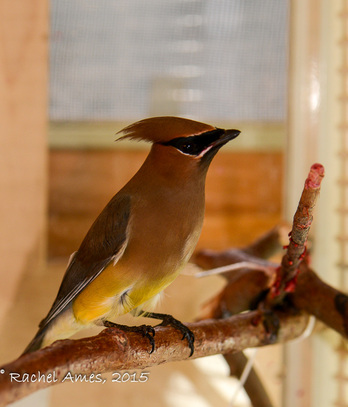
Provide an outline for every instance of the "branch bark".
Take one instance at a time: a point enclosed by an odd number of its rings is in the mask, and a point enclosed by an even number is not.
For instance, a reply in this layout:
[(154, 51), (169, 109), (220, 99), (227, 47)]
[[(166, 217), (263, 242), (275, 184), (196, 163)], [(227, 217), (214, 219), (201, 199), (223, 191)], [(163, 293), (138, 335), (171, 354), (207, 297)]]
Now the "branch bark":
[(313, 164), (310, 169), (308, 176), (305, 182), (303, 191), (296, 212), (294, 216), (292, 229), (290, 233), (289, 243), (286, 254), (282, 258), (278, 279), (274, 287), (273, 295), (277, 296), (281, 296), (278, 301), (282, 299), (285, 292), (292, 291), (296, 282), (295, 280), (298, 274), (300, 261), (304, 258), (306, 250), (306, 243), (308, 238), (308, 234), (313, 220), (313, 210), (320, 192), (321, 182), (324, 176), (324, 167), (320, 164)]
[(295, 307), (311, 314), (344, 337), (348, 339), (348, 296), (336, 289), (330, 286), (320, 279), (318, 275), (310, 268), (306, 262), (301, 263), (295, 291), (288, 296)]
[[(0, 368), (0, 406), (4, 406), (40, 389), (62, 382), (67, 374), (74, 375), (80, 374), (89, 376), (117, 370), (142, 369), (167, 362), (188, 359), (190, 351), (186, 342), (181, 340), (181, 334), (173, 328), (156, 326), (155, 331), (156, 348), (153, 354), (149, 354), (149, 344), (147, 339), (136, 333), (124, 332), (114, 328), (108, 328), (104, 330), (97, 336), (75, 340), (58, 341), (46, 348), (24, 356)], [(223, 354), (231, 352), (237, 352), (250, 347), (263, 346), (272, 343), (279, 343), (288, 341), (301, 335), (307, 324), (307, 316), (299, 313), (294, 315), (277, 312), (275, 316), (279, 319), (280, 325), (277, 337), (271, 336), (262, 322), (263, 316), (259, 310), (235, 316), (224, 320), (209, 320), (192, 323), (187, 325), (195, 335), (195, 351), (192, 358), (197, 358), (217, 354)], [(26, 378), (26, 373), (28, 381), (17, 382)], [(39, 376), (42, 381), (36, 380)]]

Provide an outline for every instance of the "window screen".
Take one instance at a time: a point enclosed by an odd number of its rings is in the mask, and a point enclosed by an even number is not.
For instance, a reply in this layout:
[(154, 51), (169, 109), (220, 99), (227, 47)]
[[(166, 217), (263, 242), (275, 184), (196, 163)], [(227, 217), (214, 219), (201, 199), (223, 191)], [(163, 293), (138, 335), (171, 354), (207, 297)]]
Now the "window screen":
[(51, 0), (50, 116), (54, 121), (78, 120), (127, 120), (161, 114), (170, 114), (213, 119), (255, 121), (282, 121), (285, 117), (286, 103), (287, 22), (288, 0), (97, 0)]

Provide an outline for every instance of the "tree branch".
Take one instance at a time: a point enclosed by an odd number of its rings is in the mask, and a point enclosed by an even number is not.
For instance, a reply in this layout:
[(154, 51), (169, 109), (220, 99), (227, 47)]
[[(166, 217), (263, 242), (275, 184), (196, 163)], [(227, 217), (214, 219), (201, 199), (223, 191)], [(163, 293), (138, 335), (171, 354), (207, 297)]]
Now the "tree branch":
[[(155, 331), (156, 348), (153, 354), (149, 354), (149, 344), (147, 339), (136, 333), (120, 331), (114, 328), (108, 328), (104, 330), (97, 336), (75, 340), (58, 341), (48, 347), (33, 353), (25, 355), (14, 361), (0, 368), (0, 406), (4, 406), (29, 394), (40, 389), (62, 382), (68, 373), (72, 375), (79, 374), (90, 376), (107, 372), (120, 370), (141, 369), (167, 362), (188, 359), (190, 351), (186, 342), (181, 340), (181, 334), (173, 328), (156, 326)], [(192, 358), (197, 358), (222, 353), (237, 352), (250, 347), (263, 346), (272, 343), (281, 343), (297, 337), (305, 330), (307, 323), (307, 318), (304, 314), (289, 315), (277, 312), (277, 317), (280, 322), (280, 328), (276, 338), (271, 336), (262, 322), (263, 318), (261, 311), (254, 311), (222, 320), (209, 320), (193, 323), (187, 325), (195, 335), (195, 351)], [(25, 378), (24, 374), (28, 374), (29, 382), (17, 382), (11, 373), (17, 374), (17, 380)], [(41, 381), (34, 381), (41, 374)], [(47, 377), (52, 380), (42, 380)]]
[(280, 295), (279, 302), (283, 297), (285, 292), (289, 292), (293, 290), (298, 271), (299, 264), (304, 257), (306, 250), (306, 243), (308, 238), (308, 234), (313, 220), (313, 210), (320, 192), (321, 182), (324, 176), (324, 167), (320, 164), (312, 164), (310, 171), (304, 185), (303, 191), (295, 214), (293, 220), (293, 225), (290, 234), (289, 244), (286, 253), (282, 259), (276, 284), (275, 283), (273, 294), (275, 296)]
[[(241, 262), (248, 262), (266, 266), (269, 265), (269, 261), (265, 260), (267, 259), (282, 249), (280, 242), (281, 227), (277, 226), (266, 233), (245, 247), (237, 248), (231, 248), (224, 251), (218, 252), (207, 249), (204, 249), (196, 253), (193, 258), (193, 262), (203, 269), (206, 270), (212, 269), (231, 264), (235, 264)], [(228, 279), (228, 273), (222, 274), (222, 276)]]
[(344, 337), (348, 339), (348, 296), (336, 289), (330, 286), (320, 279), (318, 275), (312, 270), (308, 266), (307, 262), (302, 262), (300, 266), (300, 273), (299, 273), (295, 291), (289, 295), (289, 298), (297, 309), (300, 309), (314, 316), (321, 321)]

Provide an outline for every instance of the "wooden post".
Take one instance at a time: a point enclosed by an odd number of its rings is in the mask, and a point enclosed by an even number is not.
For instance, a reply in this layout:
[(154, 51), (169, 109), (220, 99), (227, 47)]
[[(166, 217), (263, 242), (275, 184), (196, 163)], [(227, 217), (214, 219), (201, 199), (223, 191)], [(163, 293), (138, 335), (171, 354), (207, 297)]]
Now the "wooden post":
[(14, 302), (19, 281), (24, 274), (35, 272), (43, 262), (45, 249), (46, 171), (47, 78), (48, 8), (48, 0), (0, 0), (0, 170), (0, 327)]
[[(336, 210), (340, 207), (339, 184), (340, 162), (338, 154), (342, 151), (339, 134), (341, 127), (339, 122), (340, 106), (340, 98), (343, 87), (339, 80), (339, 74), (344, 72), (341, 65), (340, 42), (345, 50), (347, 45), (343, 40), (342, 32), (343, 23), (340, 18), (340, 13), (343, 8), (344, 0), (335, 1), (327, 0), (292, 0), (290, 4), (290, 37), (288, 134), (286, 194), (284, 198), (286, 219), (290, 220), (298, 199), (298, 192), (301, 191), (303, 175), (313, 163), (319, 162), (324, 165), (326, 173), (325, 184), (316, 213), (315, 224), (310, 237), (315, 241), (312, 247), (312, 266), (325, 281), (343, 289), (343, 285), (337, 285), (339, 254), (337, 239), (339, 235), (339, 217)], [(332, 342), (326, 340), (323, 335), (316, 335), (301, 342), (287, 345), (285, 361), (287, 376), (285, 387), (286, 401), (283, 406), (309, 406), (322, 407), (333, 406), (336, 392), (334, 351)]]

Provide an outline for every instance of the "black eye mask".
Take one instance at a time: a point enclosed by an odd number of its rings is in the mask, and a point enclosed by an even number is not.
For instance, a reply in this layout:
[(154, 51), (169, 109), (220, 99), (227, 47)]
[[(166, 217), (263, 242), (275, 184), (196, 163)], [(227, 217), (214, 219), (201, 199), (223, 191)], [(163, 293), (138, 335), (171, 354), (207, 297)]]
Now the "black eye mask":
[(220, 138), (225, 132), (225, 130), (217, 128), (217, 129), (198, 135), (186, 137), (181, 137), (175, 138), (167, 142), (161, 144), (168, 146), (172, 146), (179, 150), (183, 153), (188, 155), (197, 156), (203, 151)]

